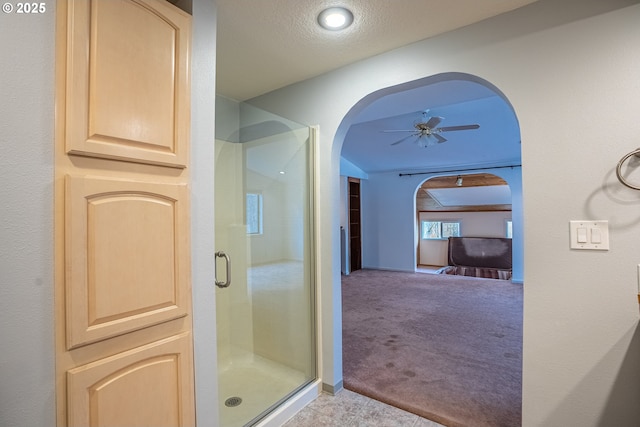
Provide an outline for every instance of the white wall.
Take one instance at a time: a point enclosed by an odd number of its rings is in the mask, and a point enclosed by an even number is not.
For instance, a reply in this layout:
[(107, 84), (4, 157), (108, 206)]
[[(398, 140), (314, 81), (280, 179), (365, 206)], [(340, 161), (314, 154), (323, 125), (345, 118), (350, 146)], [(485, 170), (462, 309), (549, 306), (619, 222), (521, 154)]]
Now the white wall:
[(213, 167), (215, 156), (214, 146), (215, 88), (216, 5), (214, 0), (194, 0), (193, 4), (191, 74), (191, 155), (190, 159), (191, 197), (191, 246), (192, 270), (193, 314), (196, 414), (197, 425), (201, 427), (218, 425), (218, 391), (216, 362), (216, 330), (213, 326), (216, 321), (216, 307), (214, 279), (214, 183), (215, 179)]
[[(241, 145), (250, 147), (245, 150), (245, 154), (249, 165), (254, 162), (259, 162), (262, 168), (272, 171), (270, 177), (247, 168), (246, 173), (246, 191), (263, 194), (263, 234), (249, 236), (249, 244), (251, 257), (250, 264), (257, 265), (284, 261), (303, 261), (305, 255), (306, 237), (305, 233), (308, 229), (307, 210), (309, 196), (308, 163), (309, 146), (305, 139), (298, 140), (291, 135), (269, 138), (256, 143), (260, 151), (253, 153), (249, 142)], [(268, 150), (277, 160), (261, 155), (264, 150)], [(287, 169), (283, 175), (277, 174), (280, 169)]]
[(0, 108), (0, 144), (1, 153), (0, 218), (0, 339), (2, 346), (0, 361), (0, 426), (55, 426), (53, 299), (54, 295), (53, 234), (54, 73), (54, 43), (55, 11), (54, 2), (46, 1), (46, 13), (35, 15), (0, 14)]
[(279, 181), (247, 170), (247, 191), (250, 192), (256, 191), (263, 195), (263, 222), (264, 226), (262, 234), (249, 236), (249, 245), (251, 257), (250, 262), (254, 265), (277, 262), (286, 259), (285, 247), (286, 241), (281, 237), (289, 235), (286, 228), (287, 224), (284, 215), (285, 185)]
[(460, 231), (462, 237), (495, 237), (502, 238), (506, 237), (506, 221), (511, 219), (511, 211), (487, 211), (485, 212), (423, 212), (421, 216), (425, 221), (454, 220), (459, 220), (461, 223)]
[[(363, 245), (363, 267), (405, 271), (414, 271), (417, 264), (416, 248), (418, 244), (418, 237), (415, 227), (415, 195), (418, 188), (425, 180), (439, 175), (436, 174), (425, 174), (409, 176), (400, 176), (395, 172), (369, 174), (369, 179), (362, 181), (361, 185)], [(511, 214), (514, 229), (513, 248), (513, 281), (520, 284), (523, 280), (523, 225), (521, 197), (522, 193), (521, 173), (519, 168), (483, 170), (501, 177), (509, 184), (513, 201)]]
[(367, 174), (355, 165), (346, 159), (342, 157), (340, 159), (340, 174), (347, 177), (366, 179), (368, 178), (368, 174)]
[[(640, 5), (635, 5), (606, 14), (601, 11), (638, 2), (583, 0), (541, 0), (524, 9), (374, 57), (253, 100), (255, 104), (303, 123), (318, 123), (321, 129), (320, 174), (324, 177), (320, 193), (320, 243), (323, 320), (323, 352), (324, 382), (337, 385), (341, 379), (341, 337), (339, 253), (339, 152), (351, 115), (363, 106), (358, 101), (380, 89), (444, 72), (458, 71), (476, 75), (496, 85), (511, 101), (519, 120), (522, 134), (524, 247), (524, 313), (523, 426), (637, 426), (640, 418), (640, 337), (638, 331), (637, 278), (640, 192), (626, 190), (615, 179), (614, 168), (620, 157), (638, 146), (640, 99), (640, 56), (636, 55), (640, 39)], [(606, 252), (570, 251), (568, 243), (568, 221), (572, 219), (609, 219), (612, 249)]]

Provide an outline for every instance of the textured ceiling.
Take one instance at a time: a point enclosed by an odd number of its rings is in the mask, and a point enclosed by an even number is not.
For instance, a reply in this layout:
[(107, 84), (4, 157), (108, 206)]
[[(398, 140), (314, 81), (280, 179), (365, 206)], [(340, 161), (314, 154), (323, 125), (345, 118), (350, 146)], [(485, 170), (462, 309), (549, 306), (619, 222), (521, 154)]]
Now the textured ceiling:
[[(536, 1), (534, 0), (298, 0), (217, 0), (218, 11), (217, 60), (217, 93), (238, 100), (245, 100), (324, 73), (365, 58), (489, 18)], [(319, 28), (316, 20), (318, 13), (325, 8), (339, 5), (348, 7), (354, 13), (354, 24), (343, 32), (332, 32)]]
[[(259, 0), (217, 0), (218, 9), (217, 62), (217, 94), (233, 99), (243, 101), (306, 79), (311, 78), (360, 60), (421, 40), (472, 24), (531, 3), (536, 0)], [(493, 90), (471, 81), (454, 80), (439, 82), (381, 98), (360, 112), (346, 135), (341, 156), (367, 173), (396, 171), (405, 172), (420, 170), (464, 170), (469, 167), (516, 165), (520, 162), (519, 127), (513, 111)], [(444, 117), (442, 127), (474, 123), (480, 124), (480, 129), (446, 133), (447, 142), (425, 149), (418, 146), (412, 137), (394, 147), (390, 144), (407, 135), (381, 132), (388, 129), (412, 129), (427, 108), (430, 114)], [(325, 8), (338, 5), (347, 6), (354, 14), (354, 25), (342, 32), (330, 32), (319, 27), (316, 20), (318, 13)], [(456, 190), (455, 205), (472, 204)], [(264, 124), (258, 131), (265, 132)]]

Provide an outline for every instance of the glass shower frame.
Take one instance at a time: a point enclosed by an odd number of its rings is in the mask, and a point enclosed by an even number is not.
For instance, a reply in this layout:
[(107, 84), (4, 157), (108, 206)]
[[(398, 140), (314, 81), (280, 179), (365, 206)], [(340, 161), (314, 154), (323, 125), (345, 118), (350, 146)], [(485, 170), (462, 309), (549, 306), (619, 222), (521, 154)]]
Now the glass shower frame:
[[(216, 292), (218, 350), (219, 408), (221, 427), (237, 427), (256, 424), (303, 388), (317, 379), (317, 354), (314, 216), (314, 170), (315, 140), (312, 128), (291, 121), (244, 103), (217, 96), (216, 103), (216, 250), (218, 255), (216, 281), (223, 285)], [(261, 209), (259, 221), (248, 221), (253, 225), (248, 228), (247, 194)], [(284, 195), (278, 203), (274, 203), (274, 193)], [(229, 278), (232, 283), (227, 287), (223, 286)], [(302, 236), (296, 236), (292, 230), (298, 230)]]

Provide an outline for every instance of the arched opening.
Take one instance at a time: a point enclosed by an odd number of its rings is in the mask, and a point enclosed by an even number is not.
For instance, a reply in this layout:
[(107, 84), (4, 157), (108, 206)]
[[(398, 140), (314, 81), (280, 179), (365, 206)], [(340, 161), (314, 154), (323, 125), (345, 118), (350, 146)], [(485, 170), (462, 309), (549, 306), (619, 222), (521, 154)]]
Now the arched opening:
[[(501, 91), (483, 79), (463, 73), (444, 73), (381, 90), (366, 96), (351, 109), (340, 125), (334, 141), (334, 163), (340, 162), (341, 203), (340, 224), (344, 230), (342, 255), (349, 254), (349, 235), (348, 182), (351, 177), (360, 180), (362, 267), (364, 272), (378, 271), (386, 274), (386, 283), (394, 283), (397, 274), (415, 273), (418, 262), (418, 245), (416, 193), (421, 184), (433, 177), (450, 175), (492, 174), (499, 177), (510, 186), (512, 211), (511, 216), (513, 235), (513, 278), (507, 283), (516, 291), (514, 330), (515, 350), (508, 354), (516, 359), (511, 394), (507, 399), (496, 394), (497, 400), (510, 401), (511, 407), (502, 409), (512, 417), (507, 423), (514, 426), (520, 422), (521, 390), (522, 288), (523, 261), (520, 132), (516, 115), (508, 100)], [(352, 335), (349, 330), (356, 307), (350, 304), (354, 296), (345, 294), (345, 285), (354, 290), (354, 280), (363, 274), (342, 270), (344, 352), (343, 359), (345, 388), (353, 387), (349, 371), (354, 366), (348, 352), (355, 348), (349, 344), (361, 331)], [(439, 138), (433, 143), (428, 143), (417, 134), (413, 138), (405, 138), (392, 131), (421, 131), (433, 117), (438, 117), (442, 126), (462, 128), (460, 132), (448, 132), (444, 141)], [(358, 358), (384, 354), (384, 348), (402, 349), (397, 340), (403, 334), (387, 331), (380, 325), (366, 338), (371, 342), (386, 340), (382, 347), (359, 353)], [(413, 412), (423, 404), (402, 405), (406, 397), (420, 394), (414, 390), (402, 398), (397, 394), (386, 402)], [(380, 366), (380, 376), (399, 367), (391, 358), (386, 364), (366, 359), (359, 364)], [(460, 414), (420, 413), (441, 422), (453, 419)], [(387, 287), (381, 300), (390, 301), (389, 293), (402, 292), (402, 287)], [(356, 387), (356, 391), (384, 400), (369, 389)], [(375, 307), (376, 295), (355, 297), (367, 300)], [(413, 372), (410, 365), (398, 374)], [(406, 394), (407, 388), (405, 383), (397, 388)], [(364, 315), (375, 323), (377, 317)], [(464, 126), (478, 123), (477, 129)], [(385, 331), (386, 335), (377, 336), (377, 331)], [(401, 312), (389, 316), (403, 317)], [(419, 357), (410, 363), (419, 363)], [(465, 406), (464, 398), (458, 404)], [(403, 312), (416, 312), (409, 308)], [(386, 319), (384, 325), (392, 324)]]
[[(414, 272), (417, 263), (415, 245), (417, 242), (413, 226), (415, 214), (413, 207), (405, 206), (405, 200), (412, 199), (417, 185), (430, 176), (477, 171), (497, 174), (509, 182), (513, 197), (513, 233), (518, 235), (514, 240), (514, 281), (523, 282), (520, 130), (515, 112), (506, 98), (495, 86), (473, 75), (463, 73), (444, 73), (378, 91), (366, 96), (349, 111), (339, 127), (334, 142), (336, 162), (340, 162), (342, 194), (340, 225), (347, 229), (347, 210), (344, 207), (348, 194), (344, 190), (348, 176), (362, 179), (362, 266)], [(442, 126), (464, 125), (469, 123), (479, 123), (479, 129), (446, 133), (447, 142), (422, 147), (418, 141), (409, 139), (398, 144), (399, 134), (389, 133), (389, 131), (411, 129), (427, 110), (429, 115), (443, 118)], [(374, 191), (377, 203), (368, 207), (365, 193)], [(401, 242), (416, 240), (402, 250), (396, 250)]]
[[(511, 239), (513, 235), (512, 218), (512, 202), (511, 191), (507, 182), (499, 176), (489, 173), (480, 172), (471, 174), (465, 173), (432, 177), (426, 180), (418, 186), (415, 197), (416, 211), (416, 233), (418, 237), (417, 252), (417, 271), (428, 272), (444, 272), (451, 271), (455, 261), (450, 258), (448, 237), (472, 237), (497, 239), (506, 238)], [(492, 267), (508, 270), (502, 274), (511, 277), (512, 251), (509, 250), (509, 259), (504, 262), (497, 261), (497, 265)]]

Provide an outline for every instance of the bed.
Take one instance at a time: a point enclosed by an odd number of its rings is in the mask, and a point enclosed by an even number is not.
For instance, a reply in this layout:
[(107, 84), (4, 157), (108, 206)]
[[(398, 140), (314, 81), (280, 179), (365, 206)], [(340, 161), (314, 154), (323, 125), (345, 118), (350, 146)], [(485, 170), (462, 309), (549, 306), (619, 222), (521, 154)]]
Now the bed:
[(507, 238), (479, 237), (450, 237), (448, 244), (448, 265), (438, 270), (439, 274), (447, 274), (497, 279), (510, 280), (512, 276), (512, 240)]

